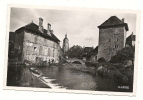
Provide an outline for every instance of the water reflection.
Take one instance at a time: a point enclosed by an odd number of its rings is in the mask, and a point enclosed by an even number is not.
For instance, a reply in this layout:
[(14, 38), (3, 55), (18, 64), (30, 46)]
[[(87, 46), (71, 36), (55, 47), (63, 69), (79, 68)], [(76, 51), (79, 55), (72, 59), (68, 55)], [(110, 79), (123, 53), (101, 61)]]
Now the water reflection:
[(46, 68), (40, 68), (46, 77), (49, 77), (53, 79), (57, 79), (51, 82), (55, 83), (53, 84), (57, 84), (59, 85), (68, 88), (66, 89), (82, 90), (86, 90), (103, 91), (109, 91), (126, 92), (131, 92), (132, 90), (132, 88), (131, 85), (129, 89), (122, 89), (117, 87), (120, 86), (129, 86), (126, 84), (122, 84), (118, 82), (114, 81), (114, 79), (109, 79), (111, 78), (97, 76), (94, 74), (83, 72), (76, 70), (68, 68), (62, 67), (48, 67)]
[[(56, 79), (51, 82), (54, 84), (59, 84), (57, 85), (63, 87), (67, 89), (82, 90), (86, 90), (103, 91), (109, 91), (126, 92), (131, 92), (133, 87), (126, 84), (122, 84), (113, 80), (113, 79), (108, 78), (104, 77), (97, 76), (90, 73), (85, 72), (81, 72), (81, 71), (69, 68), (63, 67), (59, 67), (56, 66), (52, 67), (43, 67), (37, 68), (42, 71), (43, 75), (43, 76), (47, 77), (51, 79)], [(33, 76), (31, 76), (31, 72), (29, 72), (27, 67), (23, 66), (9, 66), (8, 69), (7, 85), (10, 86), (23, 86), (34, 87), (38, 87), (49, 88), (48, 86), (43, 84), (39, 81)], [(117, 87), (120, 86), (129, 86), (129, 89), (122, 89)]]
[(84, 90), (96, 90), (97, 85), (95, 81), (95, 78), (88, 74), (78, 71), (65, 68), (61, 67), (47, 67), (46, 69), (44, 68), (40, 68), (43, 72), (46, 77), (49, 77), (53, 79), (57, 79), (53, 81), (53, 83), (57, 83), (61, 86), (63, 86), (67, 88), (68, 89)]

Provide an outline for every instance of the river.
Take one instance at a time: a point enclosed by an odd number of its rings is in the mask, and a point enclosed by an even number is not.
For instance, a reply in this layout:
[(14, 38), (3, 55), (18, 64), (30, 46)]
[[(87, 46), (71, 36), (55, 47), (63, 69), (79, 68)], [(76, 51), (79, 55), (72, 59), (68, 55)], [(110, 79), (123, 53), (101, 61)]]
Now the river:
[[(103, 77), (97, 76), (90, 73), (79, 71), (81, 70), (77, 70), (70, 68), (66, 67), (62, 67), (55, 66), (51, 67), (38, 67), (38, 69), (44, 74), (41, 76), (46, 77), (47, 77), (47, 79), (51, 80), (51, 84), (56, 84), (56, 85), (65, 89), (80, 90), (86, 90), (99, 91), (103, 91), (126, 92), (130, 92), (132, 91), (132, 87), (126, 84), (122, 84), (113, 80), (114, 79)], [(30, 74), (26, 75), (28, 76), (23, 76), (25, 72), (22, 72), (26, 70), (23, 67), (21, 71), (14, 72), (14, 70), (8, 71), (8, 83), (9, 83), (13, 82), (14, 78), (12, 78), (13, 73), (21, 73), (17, 75), (21, 80), (23, 77), (29, 80), (31, 80), (30, 76), (29, 76)], [(33, 86), (38, 87), (36, 86), (41, 86), (41, 82), (40, 84), (39, 81), (35, 80), (37, 81), (32, 82)], [(129, 88), (122, 88), (122, 86), (126, 86)], [(11, 85), (18, 86), (15, 83)], [(18, 68), (21, 68), (23, 66), (18, 66)], [(47, 86), (43, 86), (41, 87), (45, 87)], [(13, 67), (9, 67), (12, 68), (13, 70)], [(38, 84), (40, 85), (37, 85)]]
[[(64, 67), (58, 67), (54, 66), (56, 67), (44, 67), (39, 69), (43, 72), (44, 76), (48, 77), (52, 79), (56, 79), (51, 82), (54, 84), (58, 84), (58, 85), (63, 87), (67, 89), (80, 90), (85, 90), (102, 91), (109, 91), (124, 92), (128, 92), (132, 91), (132, 90), (131, 86), (129, 86), (126, 84), (122, 84), (113, 80), (113, 79), (108, 78), (104, 77), (100, 77), (100, 76), (93, 75), (90, 73), (83, 72), (79, 70), (75, 70), (70, 68)], [(120, 87), (122, 86), (126, 86), (130, 87), (128, 89), (126, 88), (119, 88), (120, 85)]]

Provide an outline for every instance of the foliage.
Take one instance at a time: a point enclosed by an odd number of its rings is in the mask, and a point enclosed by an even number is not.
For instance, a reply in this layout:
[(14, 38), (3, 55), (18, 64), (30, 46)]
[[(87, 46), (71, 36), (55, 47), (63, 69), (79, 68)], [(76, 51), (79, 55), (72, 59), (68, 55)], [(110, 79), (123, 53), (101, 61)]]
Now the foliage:
[(11, 42), (10, 40), (9, 45), (8, 58), (11, 59), (19, 58), (17, 57), (20, 55), (18, 49), (16, 49), (14, 48), (14, 44), (12, 40)]
[(69, 58), (80, 58), (78, 59), (82, 58), (82, 54), (83, 50), (81, 46), (76, 45), (75, 47), (75, 45), (69, 49), (66, 54)]
[(133, 46), (129, 46), (131, 47), (126, 47), (119, 51), (118, 51), (116, 55), (111, 58), (110, 62), (113, 63), (122, 63), (126, 60), (132, 60), (133, 62), (135, 49)]
[(100, 63), (103, 63), (107, 61), (102, 57), (98, 59), (99, 64)]

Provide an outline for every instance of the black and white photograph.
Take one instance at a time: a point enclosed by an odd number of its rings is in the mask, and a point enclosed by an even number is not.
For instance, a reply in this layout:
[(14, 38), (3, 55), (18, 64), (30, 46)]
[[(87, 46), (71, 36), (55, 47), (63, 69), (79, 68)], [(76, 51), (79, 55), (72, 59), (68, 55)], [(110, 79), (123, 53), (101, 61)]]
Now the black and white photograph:
[(87, 93), (100, 94), (104, 93), (108, 94), (112, 93), (113, 94), (121, 93), (134, 94), (136, 89), (136, 78), (138, 46), (138, 21), (139, 15), (137, 11), (133, 11), (105, 9), (78, 9), (51, 7), (32, 7), (9, 6), (8, 15), (7, 40), (7, 44), (5, 74), (5, 87), (17, 90), (33, 90), (38, 91), (39, 89), (45, 91), (53, 91), (55, 92), (60, 91), (64, 92)]

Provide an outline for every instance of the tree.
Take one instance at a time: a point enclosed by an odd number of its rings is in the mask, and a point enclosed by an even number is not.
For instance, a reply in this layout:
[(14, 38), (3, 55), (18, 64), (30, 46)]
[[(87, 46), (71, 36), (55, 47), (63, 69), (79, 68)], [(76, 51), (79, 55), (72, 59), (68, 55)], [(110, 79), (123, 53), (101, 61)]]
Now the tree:
[(70, 58), (82, 58), (82, 54), (83, 50), (81, 46), (76, 45), (75, 47), (75, 45), (69, 49), (66, 53), (66, 55)]
[(19, 54), (20, 56), (19, 50), (14, 48), (14, 42), (13, 41), (9, 41), (9, 45), (8, 56), (9, 59), (13, 59), (18, 58)]
[(132, 60), (133, 63), (134, 59), (135, 47), (133, 46), (128, 46), (130, 47), (126, 47), (117, 52), (117, 54), (111, 58), (110, 62), (113, 63), (122, 63), (126, 60)]
[(99, 61), (97, 62), (102, 63), (107, 61), (102, 57), (97, 60)]

